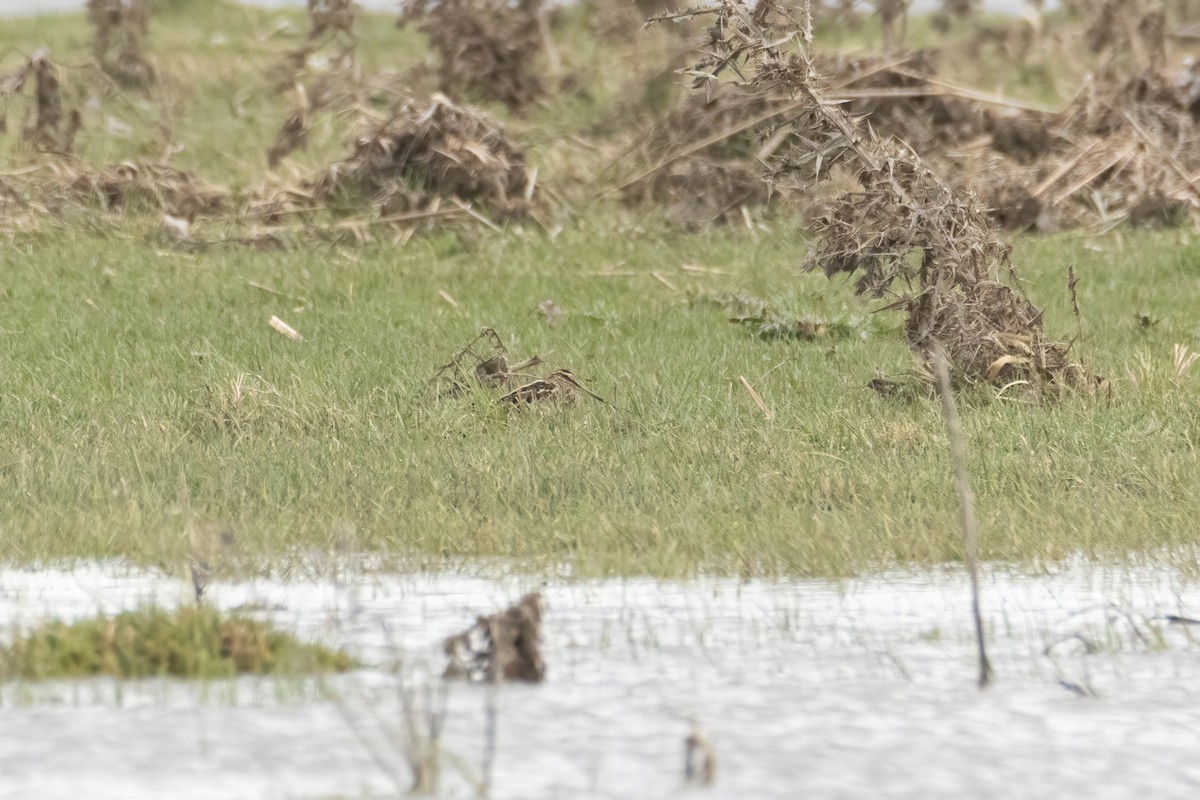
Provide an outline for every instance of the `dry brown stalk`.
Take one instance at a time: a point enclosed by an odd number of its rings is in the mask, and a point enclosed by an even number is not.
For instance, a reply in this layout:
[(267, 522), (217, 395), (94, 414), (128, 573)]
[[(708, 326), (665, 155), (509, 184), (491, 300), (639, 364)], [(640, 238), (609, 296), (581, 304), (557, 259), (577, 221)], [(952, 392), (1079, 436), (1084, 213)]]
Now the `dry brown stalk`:
[(774, 415), (761, 396), (753, 387), (744, 376), (739, 375), (739, 380), (749, 395), (761, 412), (767, 421), (773, 420)]
[(710, 786), (716, 781), (717, 761), (715, 751), (699, 725), (695, 725), (685, 740), (685, 755), (684, 778), (686, 784), (705, 787)]
[(1077, 333), (1076, 340), (1078, 344), (1079, 359), (1081, 366), (1084, 362), (1084, 353), (1085, 355), (1083, 317), (1079, 304), (1077, 290), (1078, 281), (1072, 264), (1068, 268), (1068, 289), (1071, 300), (1073, 312), (1076, 319)]
[(412, 777), (409, 793), (420, 796), (437, 795), (441, 763), (441, 737), (447, 716), (448, 686), (442, 680), (436, 687), (427, 685), (424, 694), (424, 709), (418, 706), (414, 688), (403, 689), (401, 696), (405, 730), (405, 755), (411, 769)]
[(27, 121), (22, 130), (22, 139), (38, 150), (68, 154), (72, 151), (75, 137), (81, 127), (81, 118), (77, 109), (64, 110), (58, 67), (51, 61), (47, 49), (38, 49), (16, 71), (0, 77), (0, 102), (3, 106), (0, 119), (5, 119), (11, 99), (20, 93), (32, 77), (34, 88), (32, 119)]

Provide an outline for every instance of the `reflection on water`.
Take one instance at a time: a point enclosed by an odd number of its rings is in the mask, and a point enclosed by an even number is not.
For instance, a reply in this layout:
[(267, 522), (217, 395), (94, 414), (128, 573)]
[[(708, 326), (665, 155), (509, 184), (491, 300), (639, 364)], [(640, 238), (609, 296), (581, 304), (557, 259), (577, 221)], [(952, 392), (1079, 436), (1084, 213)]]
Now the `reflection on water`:
[[(682, 794), (683, 742), (693, 718), (704, 727), (720, 759), (717, 782), (702, 796), (738, 798), (847, 797), (1127, 797), (1133, 787), (1154, 787), (1155, 797), (1193, 797), (1200, 783), (1200, 649), (1187, 627), (1164, 617), (1200, 613), (1200, 588), (1169, 572), (1076, 567), (1057, 575), (986, 574), (984, 606), (997, 684), (977, 692), (964, 579), (956, 573), (904, 573), (839, 583), (820, 581), (741, 582), (714, 578), (662, 583), (647, 580), (551, 581), (545, 584), (547, 684), (503, 687), (498, 694), (498, 750), (493, 798), (660, 798)], [(0, 687), (0, 798), (184, 798), (377, 796), (396, 793), (388, 769), (407, 781), (400, 730), (399, 671), (409, 686), (440, 670), (440, 639), (542, 582), (526, 576), (487, 577), (459, 572), (213, 585), (210, 602), (225, 608), (251, 605), (297, 633), (348, 647), (373, 667), (317, 686), (255, 678), (201, 687), (170, 682), (117, 685), (107, 681)], [(186, 601), (191, 585), (108, 563), (63, 571), (0, 571), (0, 636), (47, 615), (69, 618), (151, 602), (168, 605)], [(487, 689), (457, 685), (450, 692), (445, 738), (445, 796), (472, 797), (468, 781), (481, 762)]]

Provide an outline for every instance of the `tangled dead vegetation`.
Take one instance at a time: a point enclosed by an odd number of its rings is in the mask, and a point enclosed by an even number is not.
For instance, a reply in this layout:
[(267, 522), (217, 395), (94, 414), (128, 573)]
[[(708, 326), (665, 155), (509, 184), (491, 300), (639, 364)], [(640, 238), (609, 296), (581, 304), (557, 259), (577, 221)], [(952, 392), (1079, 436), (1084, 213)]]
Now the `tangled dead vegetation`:
[(65, 110), (58, 68), (50, 59), (48, 50), (37, 51), (13, 72), (0, 77), (0, 133), (6, 132), (9, 107), (13, 100), (30, 84), (33, 88), (31, 103), (27, 106), (26, 117), (21, 126), (22, 140), (37, 150), (67, 154), (73, 150), (75, 137), (82, 125), (80, 113), (77, 109)]
[(155, 79), (155, 71), (144, 52), (144, 42), (149, 30), (150, 0), (87, 0), (87, 14), (93, 29), (93, 46), (96, 62), (102, 70), (123, 86), (129, 88), (139, 88), (151, 85)]
[[(1008, 259), (1009, 249), (994, 233), (984, 212), (969, 195), (952, 190), (910, 149), (881, 137), (826, 97), (807, 47), (811, 39), (811, 19), (794, 19), (777, 0), (759, 0), (752, 8), (739, 0), (726, 0), (694, 13), (714, 16), (709, 42), (694, 70), (697, 88), (706, 88), (724, 72), (735, 71), (748, 91), (791, 96), (797, 107), (786, 122), (786, 144), (770, 159), (771, 178), (809, 185), (826, 178), (834, 167), (853, 174), (857, 187), (836, 197), (827, 212), (816, 219), (813, 226), (819, 239), (807, 258), (806, 268), (858, 276), (857, 293), (896, 298), (888, 307), (907, 311), (906, 340), (927, 358), (934, 347), (943, 346), (961, 379), (999, 384), (1036, 380), (1078, 387), (1089, 387), (1091, 378), (1068, 358), (1066, 347), (1043, 336), (1042, 315), (1021, 292)], [(1005, 276), (1013, 278), (1012, 287), (1001, 282)]]
[(456, 396), (471, 391), (473, 386), (498, 393), (498, 403), (515, 407), (535, 405), (574, 405), (586, 396), (601, 402), (606, 402), (599, 396), (587, 389), (569, 369), (556, 369), (541, 377), (531, 370), (545, 363), (538, 355), (517, 361), (511, 358), (499, 335), (492, 328), (486, 328), (453, 356), (450, 361), (438, 368), (430, 382), (441, 396)]
[(160, 212), (188, 222), (223, 212), (229, 208), (229, 192), (223, 188), (209, 184), (192, 172), (163, 165), (131, 162), (97, 168), (73, 159), (54, 159), (0, 177), (0, 215), (15, 220), (24, 215), (33, 218), (49, 215), (62, 218), (94, 211), (143, 211)]
[(518, 112), (540, 97), (545, 92), (537, 61), (545, 45), (544, 0), (410, 0), (405, 5), (399, 21), (400, 26), (416, 23), (419, 30), (427, 35), (439, 61), (438, 73), (441, 91), (456, 98), (470, 97), (501, 103)]
[(745, 209), (765, 205), (770, 198), (769, 188), (760, 178), (760, 160), (769, 156), (775, 144), (757, 142), (755, 129), (779, 114), (788, 103), (731, 85), (715, 85), (708, 93), (691, 95), (656, 124), (642, 137), (634, 161), (646, 166), (619, 186), (626, 201), (636, 203), (654, 202), (665, 205), (667, 220), (681, 228), (691, 230), (741, 219)]
[(541, 652), (541, 630), (542, 614), (540, 593), (530, 593), (522, 597), (517, 604), (503, 611), (486, 617), (480, 616), (473, 626), (459, 634), (449, 637), (444, 644), (444, 650), (449, 662), (444, 674), (445, 678), (488, 682), (513, 681), (540, 683), (545, 679), (546, 669)]
[[(859, 57), (804, 55), (813, 72), (806, 80), (829, 102), (840, 103), (852, 118), (863, 118), (882, 139), (894, 138), (920, 157), (952, 190), (975, 193), (992, 224), (1013, 231), (1106, 230), (1124, 222), (1137, 226), (1165, 227), (1200, 218), (1200, 69), (1191, 62), (1171, 68), (1162, 5), (1150, 0), (1109, 0), (1080, 6), (1078, 26), (1065, 25), (1056, 33), (1057, 53), (1077, 40), (1098, 55), (1083, 89), (1062, 110), (973, 90), (939, 76), (942, 53), (932, 51)], [(672, 220), (687, 228), (730, 219), (740, 203), (752, 205), (782, 189), (800, 189), (785, 196), (811, 217), (820, 217), (829, 207), (809, 176), (789, 175), (775, 154), (780, 142), (777, 121), (790, 112), (795, 99), (784, 86), (771, 90), (759, 80), (751, 92), (739, 82), (699, 78), (703, 88), (662, 119), (643, 140), (637, 161), (643, 168), (619, 187), (628, 201), (665, 204)], [(721, 70), (746, 54), (710, 37), (701, 50), (712, 55), (706, 68)], [(772, 193), (754, 194), (752, 177), (765, 160), (774, 164)], [(813, 14), (842, 14), (838, 3), (815, 3)], [(1020, 28), (1022, 37), (1043, 37), (1039, 27), (1025, 19)], [(1016, 70), (1032, 41), (1024, 41), (1019, 53), (1004, 53)], [(802, 41), (810, 31), (799, 18), (790, 34)], [(969, 9), (950, 4), (945, 9), (951, 17)], [(825, 178), (833, 162), (824, 161), (820, 177)], [(659, 18), (674, 21), (679, 14), (666, 13)]]
[(1101, 4), (1087, 30), (1108, 30), (1111, 34), (1092, 43), (1102, 49), (1102, 59), (1081, 91), (1060, 111), (958, 87), (938, 77), (938, 53), (924, 52), (893, 58), (816, 60), (817, 81), (827, 99), (843, 101), (852, 116), (866, 117), (874, 131), (905, 143), (954, 188), (972, 191), (981, 199), (992, 222), (1006, 229), (1048, 231), (1083, 228), (1103, 230), (1125, 221), (1138, 226), (1168, 226), (1198, 216), (1200, 191), (1193, 176), (1200, 173), (1200, 67), (1167, 68), (1160, 6), (1129, 1)]
[[(1146, 70), (1124, 79), (1118, 77), (1092, 82), (1061, 112), (996, 102), (991, 109), (962, 96), (942, 96), (931, 61), (911, 62), (875, 73), (871, 82), (855, 81), (853, 91), (872, 95), (852, 102), (850, 112), (867, 118), (877, 132), (901, 140), (954, 186), (974, 192), (982, 200), (992, 222), (1006, 229), (1049, 231), (1080, 228), (1106, 229), (1124, 221), (1141, 226), (1165, 226), (1181, 222), (1200, 209), (1200, 191), (1193, 177), (1200, 169), (1200, 108), (1193, 108), (1200, 93), (1200, 70)], [(886, 81), (896, 85), (896, 90), (923, 95), (914, 99), (888, 98)]]
[(372, 222), (410, 223), (452, 215), (468, 215), (492, 227), (497, 225), (474, 206), (501, 220), (520, 218), (532, 211), (535, 193), (535, 173), (526, 171), (524, 152), (512, 142), (498, 120), (476, 108), (455, 104), (441, 94), (429, 100), (405, 99), (389, 118), (372, 123), (372, 127), (355, 141), (352, 153), (294, 187), (288, 187), (254, 197), (247, 210), (252, 216), (271, 223), (300, 211), (332, 206), (350, 209), (371, 208), (375, 214)]

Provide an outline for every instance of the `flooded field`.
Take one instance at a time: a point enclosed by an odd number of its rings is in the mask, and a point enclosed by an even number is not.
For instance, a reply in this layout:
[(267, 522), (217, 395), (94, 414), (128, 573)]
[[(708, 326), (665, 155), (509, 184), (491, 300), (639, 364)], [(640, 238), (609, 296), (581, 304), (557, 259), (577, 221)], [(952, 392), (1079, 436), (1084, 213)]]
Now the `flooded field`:
[[(1127, 797), (1133, 787), (1154, 787), (1156, 797), (1192, 797), (1200, 787), (1200, 647), (1182, 618), (1200, 611), (1200, 587), (1165, 571), (1111, 570), (1079, 565), (1055, 574), (985, 573), (983, 610), (998, 682), (985, 692), (976, 691), (966, 583), (959, 572), (895, 573), (864, 580), (751, 582), (711, 578), (685, 582), (540, 580), (494, 567), (405, 576), (358, 570), (338, 577), (212, 585), (211, 602), (225, 609), (251, 608), (307, 638), (345, 646), (363, 662), (364, 669), (318, 683), (258, 678), (198, 685), (172, 681), (11, 683), (0, 688), (6, 723), (0, 731), (0, 798), (388, 797), (408, 790), (401, 688), (416, 688), (417, 706), (442, 666), (441, 640), (527, 590), (541, 588), (547, 607), (544, 631), (548, 681), (541, 686), (450, 686), (444, 736), (442, 797), (473, 797), (483, 755), (488, 702), (493, 701), (497, 720), (493, 798), (668, 797), (683, 793), (683, 745), (694, 720), (707, 734), (717, 755), (717, 778), (704, 797)], [(4, 637), (47, 616), (73, 618), (153, 603), (168, 606), (190, 601), (191, 586), (110, 562), (76, 568), (0, 571), (0, 624)]]

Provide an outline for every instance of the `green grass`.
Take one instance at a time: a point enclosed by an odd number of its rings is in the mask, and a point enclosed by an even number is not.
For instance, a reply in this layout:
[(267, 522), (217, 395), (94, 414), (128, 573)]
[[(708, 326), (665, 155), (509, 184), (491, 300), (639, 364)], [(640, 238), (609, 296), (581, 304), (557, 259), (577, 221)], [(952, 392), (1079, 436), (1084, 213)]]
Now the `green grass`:
[[(110, 238), (55, 235), (0, 253), (0, 497), (0, 558), (22, 562), (73, 556), (125, 556), (146, 561), (183, 559), (208, 525), (231, 528), (240, 555), (262, 560), (300, 549), (350, 545), (386, 553), (513, 557), (532, 562), (573, 562), (585, 569), (666, 574), (696, 570), (823, 574), (958, 559), (960, 548), (943, 426), (934, 403), (883, 400), (864, 386), (879, 369), (893, 376), (915, 366), (891, 314), (873, 317), (859, 339), (761, 340), (708, 304), (689, 304), (686, 293), (747, 290), (801, 316), (852, 317), (865, 313), (845, 284), (794, 272), (805, 244), (782, 230), (756, 240), (740, 232), (691, 237), (604, 222), (547, 238), (512, 234), (465, 244), (452, 239), (416, 240), (407, 248), (158, 254), (135, 229)], [(1197, 345), (1195, 272), (1200, 250), (1167, 234), (1101, 240), (1107, 251), (1095, 253), (1080, 240), (1021, 240), (1015, 258), (1058, 335), (1071, 333), (1064, 267), (1075, 263), (1087, 322), (1086, 355), (1093, 368), (1117, 380), (1112, 402), (1077, 397), (1045, 405), (999, 401), (983, 390), (961, 398), (982, 525), (984, 557), (1036, 562), (1081, 552), (1105, 558), (1140, 552), (1191, 560), (1198, 511), (1198, 371), (1173, 374), (1172, 344)], [(616, 404), (527, 413), (508, 411), (482, 395), (440, 401), (424, 385), (430, 374), (483, 325), (496, 326), (515, 355), (539, 353)], [(567, 312), (552, 329), (534, 311), (548, 297)], [(307, 337), (293, 343), (266, 326), (276, 313)], [(768, 422), (741, 386), (739, 375), (753, 383), (775, 416)], [(697, 262), (724, 274), (691, 275), (678, 267)], [(251, 287), (249, 280), (302, 300), (304, 305)], [(594, 274), (618, 262), (629, 278)], [(677, 286), (673, 292), (650, 275), (654, 270)]]
[[(568, 563), (585, 572), (675, 574), (704, 570), (746, 574), (834, 575), (959, 559), (961, 549), (944, 427), (932, 401), (881, 398), (865, 387), (878, 370), (895, 378), (916, 365), (901, 339), (899, 318), (852, 299), (850, 284), (796, 272), (807, 244), (783, 219), (754, 235), (742, 229), (687, 236), (667, 230), (658, 211), (631, 212), (601, 204), (578, 208), (560, 235), (520, 231), (417, 237), (404, 246), (307, 243), (289, 252), (261, 253), (229, 246), (188, 255), (163, 248), (151, 217), (113, 218), (103, 235), (63, 224), (16, 236), (0, 253), (0, 560), (27, 563), (59, 558), (119, 556), (150, 563), (182, 563), (214, 530), (233, 531), (226, 564), (247, 567), (315, 549), (361, 549), (403, 557), (509, 556), (529, 565)], [(1198, 347), (1199, 247), (1174, 233), (1018, 240), (1013, 258), (1055, 337), (1074, 334), (1065, 271), (1074, 263), (1087, 324), (1084, 356), (1116, 384), (1112, 400), (1075, 397), (1040, 405), (980, 389), (961, 398), (982, 531), (982, 557), (1037, 565), (1079, 553), (1103, 559), (1151, 558), (1193, 569), (1199, 515), (1200, 367), (1176, 375), (1172, 346)], [(161, 71), (187, 90), (172, 107), (183, 150), (176, 160), (213, 178), (250, 187), (266, 173), (263, 155), (287, 106), (254, 73), (298, 40), (266, 36), (286, 14), (240, 9), (219, 16), (185, 8), (154, 20), (151, 40)], [(425, 386), (429, 376), (484, 325), (496, 327), (516, 356), (540, 354), (553, 366), (569, 368), (615, 405), (512, 412), (483, 394), (440, 400)], [(696, 296), (747, 291), (789, 314), (846, 323), (856, 335), (805, 341), (760, 339)], [(569, 171), (563, 135), (599, 120), (618, 80), (604, 73), (602, 90), (514, 121), (544, 143), (531, 160)], [(45, 39), (63, 64), (86, 61), (86, 29), (79, 17), (14, 22), (0, 30), (0, 52), (27, 51)], [(370, 66), (411, 64), (421, 56), (382, 17), (367, 36), (363, 57)], [(141, 125), (135, 141), (111, 141), (95, 126), (96, 110), (83, 154), (95, 162), (130, 156), (153, 132)], [(299, 166), (340, 150), (340, 133), (329, 119)], [(272, 314), (297, 327), (306, 341), (291, 342), (267, 327)], [(534, 310), (549, 297), (567, 312), (552, 328)], [(740, 381), (752, 383), (774, 416), (767, 420)], [(563, 48), (568, 61), (601, 50)], [(684, 272), (682, 264), (701, 264), (720, 273)]]
[(103, 615), (69, 624), (57, 621), (42, 622), (32, 630), (19, 632), (11, 643), (0, 648), (0, 678), (35, 680), (100, 676), (127, 678), (169, 677), (215, 679), (250, 673), (296, 676), (347, 670), (353, 665), (349, 657), (339, 651), (300, 642), (289, 634), (274, 630), (270, 625), (247, 617), (227, 616), (205, 607), (187, 607), (171, 612), (156, 608), (144, 608), (110, 617)]

